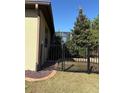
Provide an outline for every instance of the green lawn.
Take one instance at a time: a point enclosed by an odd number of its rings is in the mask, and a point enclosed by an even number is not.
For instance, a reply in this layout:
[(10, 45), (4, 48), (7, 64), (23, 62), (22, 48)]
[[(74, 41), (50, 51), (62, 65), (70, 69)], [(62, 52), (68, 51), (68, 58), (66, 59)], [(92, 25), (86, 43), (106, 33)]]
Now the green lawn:
[(24, 93), (99, 93), (99, 81), (98, 83), (99, 79), (99, 75), (97, 74), (91, 74), (81, 73), (65, 72), (58, 71), (56, 75), (50, 79), (42, 81), (32, 82), (28, 82), (26, 81), (25, 91), (27, 91)]

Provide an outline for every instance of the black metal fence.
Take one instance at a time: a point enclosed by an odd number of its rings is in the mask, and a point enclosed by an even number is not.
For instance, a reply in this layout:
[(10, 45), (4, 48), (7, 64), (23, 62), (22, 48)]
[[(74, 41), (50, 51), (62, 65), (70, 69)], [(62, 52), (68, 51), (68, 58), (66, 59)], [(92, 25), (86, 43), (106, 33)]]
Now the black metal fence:
[[(82, 47), (83, 48), (75, 47), (73, 46), (74, 49), (70, 49), (68, 48), (64, 45), (58, 45), (54, 44), (50, 46), (49, 54), (49, 58), (47, 59), (51, 62), (52, 61), (57, 63), (57, 70), (67, 71), (80, 72), (88, 72), (88, 73), (92, 72), (99, 73), (99, 51), (98, 51), (99, 49), (98, 48)], [(77, 50), (79, 51), (76, 51)]]

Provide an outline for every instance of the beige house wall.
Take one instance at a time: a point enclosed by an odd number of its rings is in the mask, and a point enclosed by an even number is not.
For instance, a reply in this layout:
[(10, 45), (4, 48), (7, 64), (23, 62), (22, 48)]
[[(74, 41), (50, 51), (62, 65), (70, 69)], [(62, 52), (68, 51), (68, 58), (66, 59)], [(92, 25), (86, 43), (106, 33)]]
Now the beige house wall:
[[(50, 45), (50, 31), (44, 17), (42, 13), (42, 11), (40, 11), (40, 37), (41, 35), (40, 41), (40, 45), (42, 45), (42, 57), (41, 55), (42, 63), (40, 64), (43, 64), (46, 60), (48, 58), (48, 54)], [(47, 37), (48, 41), (48, 44), (46, 48), (45, 46), (45, 36)], [(47, 31), (47, 35), (46, 35), (46, 31)], [(47, 28), (47, 29), (46, 30), (46, 28)]]
[(38, 28), (38, 19), (36, 11), (32, 10), (26, 10), (25, 15), (26, 16), (25, 19), (25, 70), (34, 70), (35, 71), (36, 70), (37, 56), (37, 51), (38, 53), (37, 46), (37, 42)]
[[(25, 70), (34, 70), (35, 72), (36, 68), (36, 63), (38, 63), (42, 65), (45, 61), (47, 59), (50, 45), (50, 31), (44, 17), (42, 13), (42, 12), (41, 10), (39, 15), (36, 13), (39, 13), (35, 10), (27, 9), (25, 11)], [(48, 40), (48, 44), (46, 48), (45, 45), (45, 36), (46, 36)], [(47, 31), (47, 35), (46, 33), (45, 31)], [(37, 58), (40, 57), (39, 59)], [(39, 49), (40, 48), (42, 49)], [(41, 62), (38, 62), (39, 61)]]
[(49, 55), (50, 42), (50, 31), (47, 27), (48, 31), (47, 29), (47, 35), (46, 36), (48, 40), (48, 44), (46, 48), (45, 46), (45, 54), (46, 52), (45, 56), (45, 60), (47, 60), (47, 58)]
[(39, 55), (43, 55), (39, 57), (41, 57), (40, 60), (41, 58), (40, 62), (41, 60), (41, 66), (44, 62), (44, 48), (45, 34), (45, 20), (43, 15), (41, 11), (40, 12), (40, 33), (39, 31), (40, 35), (40, 46), (42, 54)]

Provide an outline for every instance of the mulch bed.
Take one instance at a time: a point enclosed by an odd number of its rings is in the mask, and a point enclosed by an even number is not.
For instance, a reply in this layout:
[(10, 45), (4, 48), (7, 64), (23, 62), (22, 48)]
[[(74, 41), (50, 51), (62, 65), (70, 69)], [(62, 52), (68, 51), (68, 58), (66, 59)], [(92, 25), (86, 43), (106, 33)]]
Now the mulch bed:
[(38, 79), (39, 78), (43, 78), (47, 76), (52, 73), (52, 70), (48, 70), (44, 71), (44, 70), (36, 72), (37, 71), (33, 71), (27, 70), (25, 72), (25, 77), (30, 78)]

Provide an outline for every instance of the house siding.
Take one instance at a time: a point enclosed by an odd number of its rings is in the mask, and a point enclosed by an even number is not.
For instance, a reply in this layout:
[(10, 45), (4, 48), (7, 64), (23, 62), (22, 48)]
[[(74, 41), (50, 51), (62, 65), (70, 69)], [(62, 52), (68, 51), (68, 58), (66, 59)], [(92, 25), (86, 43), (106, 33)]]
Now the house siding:
[[(42, 59), (41, 64), (41, 65), (47, 60), (48, 56), (49, 49), (50, 45), (50, 31), (47, 24), (42, 12), (41, 10), (40, 12), (40, 46), (42, 46), (42, 55), (40, 59)], [(45, 36), (47, 36), (48, 41), (48, 44), (46, 48), (45, 46)], [(47, 29), (47, 35), (46, 34), (45, 30), (46, 32), (46, 27)]]
[(26, 15), (25, 20), (25, 70), (36, 70), (37, 56), (37, 39), (38, 25), (38, 18), (36, 12), (37, 11), (31, 10), (26, 10), (26, 14), (25, 17)]
[[(38, 11), (37, 11), (34, 9), (26, 9), (25, 12), (25, 70), (31, 70), (35, 71), (38, 69), (36, 68), (38, 63), (39, 66), (43, 66), (41, 65), (47, 60), (50, 44), (50, 31), (47, 24), (45, 19), (43, 15), (41, 9), (39, 12), (40, 14), (38, 15)], [(45, 35), (48, 40), (48, 44), (46, 48), (45, 46)], [(47, 36), (46, 33), (46, 27), (47, 29)]]

